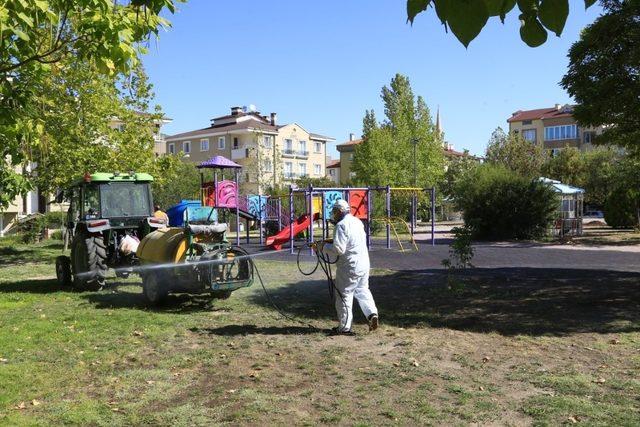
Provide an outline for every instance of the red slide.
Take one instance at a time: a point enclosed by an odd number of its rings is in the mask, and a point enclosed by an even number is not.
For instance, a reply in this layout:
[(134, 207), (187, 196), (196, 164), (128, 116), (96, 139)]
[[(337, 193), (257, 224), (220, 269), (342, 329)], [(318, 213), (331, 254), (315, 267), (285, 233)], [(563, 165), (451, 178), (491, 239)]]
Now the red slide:
[[(276, 250), (280, 250), (283, 244), (289, 241), (290, 237), (290, 226), (286, 226), (279, 232), (276, 235), (270, 236), (266, 239), (266, 246), (269, 246)], [(305, 214), (301, 216), (294, 222), (293, 226), (293, 230), (294, 236), (308, 228), (310, 223), (309, 216)], [(317, 220), (319, 217), (319, 213), (314, 213), (313, 220)]]

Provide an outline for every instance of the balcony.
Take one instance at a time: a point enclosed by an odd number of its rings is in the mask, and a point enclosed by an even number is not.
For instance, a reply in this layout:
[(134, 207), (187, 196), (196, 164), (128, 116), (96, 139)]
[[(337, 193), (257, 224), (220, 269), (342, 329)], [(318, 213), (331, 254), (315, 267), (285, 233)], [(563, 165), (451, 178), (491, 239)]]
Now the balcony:
[(283, 175), (284, 175), (284, 179), (293, 180), (298, 178), (298, 174), (294, 172), (287, 172), (285, 171)]
[(239, 148), (235, 149), (232, 149), (231, 154), (231, 158), (232, 160), (236, 160), (246, 158), (248, 157), (248, 149), (244, 148)]
[(296, 155), (296, 151), (291, 149), (285, 149), (287, 148), (283, 149), (282, 154), (283, 157), (293, 157)]
[(301, 150), (296, 152), (296, 157), (301, 158), (308, 158), (309, 154), (309, 152), (305, 150)]

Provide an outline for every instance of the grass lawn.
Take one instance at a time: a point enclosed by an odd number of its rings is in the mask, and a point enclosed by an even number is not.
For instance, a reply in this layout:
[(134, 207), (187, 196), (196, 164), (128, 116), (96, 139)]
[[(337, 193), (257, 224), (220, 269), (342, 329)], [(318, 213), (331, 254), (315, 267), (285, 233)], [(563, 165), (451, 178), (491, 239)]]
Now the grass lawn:
[(374, 269), (370, 285), (380, 308), (382, 325), (378, 332), (369, 334), (358, 311), (357, 337), (328, 337), (320, 330), (333, 326), (333, 311), (321, 274), (306, 278), (298, 273), (294, 262), (258, 261), (258, 266), (274, 300), (293, 316), (319, 329), (315, 329), (281, 318), (265, 298), (259, 284), (236, 292), (227, 301), (173, 296), (166, 305), (158, 309), (145, 308), (137, 276), (123, 281), (112, 276), (107, 289), (96, 293), (79, 293), (56, 286), (53, 261), (62, 248), (56, 241), (28, 246), (0, 239), (0, 425), (62, 424), (127, 425), (295, 424), (402, 425), (433, 424), (588, 424), (637, 425), (640, 418), (640, 280), (637, 274), (577, 271), (572, 275), (518, 268), (513, 271), (469, 270), (449, 279), (444, 271), (398, 272)]

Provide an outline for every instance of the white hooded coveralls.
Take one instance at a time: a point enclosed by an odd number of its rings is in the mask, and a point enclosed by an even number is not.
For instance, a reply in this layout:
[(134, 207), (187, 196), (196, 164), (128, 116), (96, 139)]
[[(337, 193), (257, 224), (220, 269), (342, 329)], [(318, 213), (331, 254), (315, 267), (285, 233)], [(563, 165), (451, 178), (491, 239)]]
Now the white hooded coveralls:
[(333, 244), (326, 244), (324, 247), (326, 251), (338, 257), (336, 268), (335, 286), (338, 292), (334, 295), (334, 300), (339, 322), (339, 331), (343, 332), (351, 330), (353, 316), (352, 312), (353, 298), (357, 299), (361, 309), (367, 319), (372, 314), (377, 314), (377, 309), (372, 295), (369, 289), (369, 275), (370, 263), (366, 241), (366, 235), (362, 221), (348, 213), (337, 223), (334, 231)]

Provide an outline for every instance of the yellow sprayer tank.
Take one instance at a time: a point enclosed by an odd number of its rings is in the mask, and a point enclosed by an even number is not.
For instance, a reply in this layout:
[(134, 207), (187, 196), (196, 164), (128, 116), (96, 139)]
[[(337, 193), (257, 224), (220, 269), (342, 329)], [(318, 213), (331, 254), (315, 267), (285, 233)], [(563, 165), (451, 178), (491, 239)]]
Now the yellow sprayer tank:
[(138, 247), (136, 254), (143, 264), (177, 263), (183, 261), (187, 250), (187, 239), (182, 228), (163, 228), (150, 233), (143, 238)]

